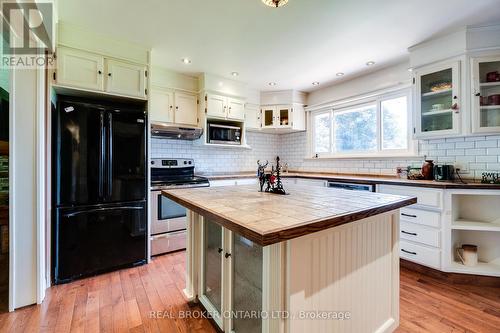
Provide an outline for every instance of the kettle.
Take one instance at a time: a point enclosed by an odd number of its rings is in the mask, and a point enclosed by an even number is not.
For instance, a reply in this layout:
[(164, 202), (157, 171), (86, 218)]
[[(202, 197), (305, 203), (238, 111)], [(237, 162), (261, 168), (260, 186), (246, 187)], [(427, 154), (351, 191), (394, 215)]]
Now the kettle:
[(434, 179), (437, 181), (453, 181), (454, 177), (454, 166), (452, 165), (435, 165), (434, 168)]

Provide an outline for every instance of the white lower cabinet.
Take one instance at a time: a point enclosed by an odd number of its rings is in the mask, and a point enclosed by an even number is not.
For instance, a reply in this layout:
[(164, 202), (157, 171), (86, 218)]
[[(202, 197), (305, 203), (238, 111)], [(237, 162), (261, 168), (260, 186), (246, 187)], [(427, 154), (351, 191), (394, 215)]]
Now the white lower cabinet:
[(400, 257), (438, 270), (442, 269), (441, 259), (442, 253), (442, 228), (441, 217), (442, 215), (444, 191), (439, 189), (406, 186), (388, 185), (377, 185), (377, 192), (398, 195), (417, 197), (417, 204), (400, 209)]
[(262, 320), (257, 317), (249, 318), (242, 316), (228, 316), (229, 313), (260, 313), (262, 309), (263, 275), (263, 248), (243, 237), (207, 219), (203, 219), (201, 226), (201, 275), (199, 300), (212, 315), (219, 328), (225, 332), (235, 332), (239, 333), (252, 332), (262, 332)]

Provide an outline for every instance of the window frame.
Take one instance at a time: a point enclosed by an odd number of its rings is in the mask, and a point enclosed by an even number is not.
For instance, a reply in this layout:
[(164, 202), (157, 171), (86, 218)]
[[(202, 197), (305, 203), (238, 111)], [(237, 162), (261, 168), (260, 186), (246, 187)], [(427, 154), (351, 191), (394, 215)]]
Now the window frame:
[[(310, 139), (310, 156), (315, 159), (322, 158), (328, 159), (341, 158), (379, 158), (402, 157), (413, 157), (417, 155), (415, 142), (412, 134), (412, 100), (411, 89), (404, 89), (398, 91), (381, 94), (343, 104), (335, 105), (331, 107), (313, 111), (310, 112), (310, 130), (311, 134)], [(372, 151), (360, 151), (344, 152), (340, 153), (335, 151), (336, 147), (335, 142), (335, 130), (334, 117), (335, 113), (342, 113), (371, 105), (376, 105), (376, 124), (377, 148)], [(396, 99), (401, 97), (406, 97), (407, 101), (407, 149), (383, 149), (382, 108), (382, 103), (387, 100)], [(329, 152), (317, 153), (315, 145), (315, 117), (326, 113), (330, 113), (330, 148)]]

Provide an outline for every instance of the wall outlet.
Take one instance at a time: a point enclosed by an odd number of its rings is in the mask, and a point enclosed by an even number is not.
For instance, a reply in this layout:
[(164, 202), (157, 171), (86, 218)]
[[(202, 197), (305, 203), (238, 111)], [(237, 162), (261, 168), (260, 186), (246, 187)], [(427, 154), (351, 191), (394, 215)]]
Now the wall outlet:
[(468, 166), (466, 163), (462, 164), (458, 163), (455, 163), (454, 167), (456, 171), (460, 174), (467, 174), (469, 173)]

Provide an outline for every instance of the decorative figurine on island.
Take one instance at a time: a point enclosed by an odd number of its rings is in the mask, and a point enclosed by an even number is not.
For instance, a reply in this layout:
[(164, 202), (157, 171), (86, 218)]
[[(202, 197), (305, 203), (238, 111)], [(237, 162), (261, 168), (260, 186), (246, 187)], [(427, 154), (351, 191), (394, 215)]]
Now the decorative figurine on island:
[[(258, 167), (258, 174), (260, 188), (260, 192), (264, 192), (263, 191), (271, 193), (284, 195), (287, 194), (283, 187), (281, 179), (281, 167), (279, 162), (280, 160), (278, 155), (276, 158), (276, 167), (272, 166), (271, 173), (266, 173), (265, 170), (268, 165), (268, 161), (264, 164), (260, 164), (260, 160), (257, 161)], [(264, 190), (264, 185), (267, 187)]]

